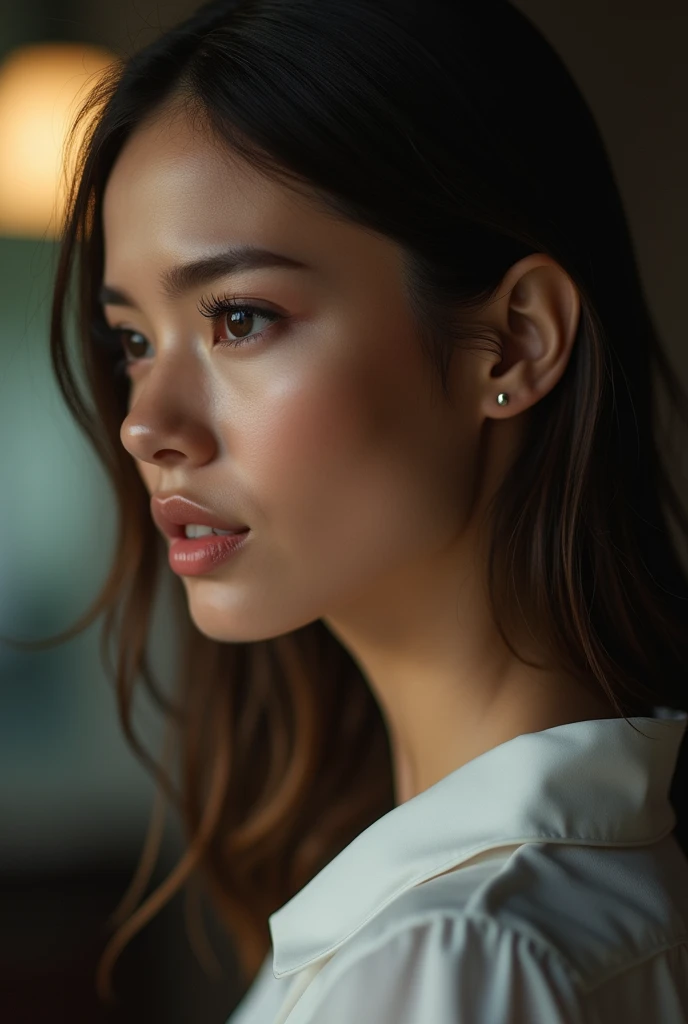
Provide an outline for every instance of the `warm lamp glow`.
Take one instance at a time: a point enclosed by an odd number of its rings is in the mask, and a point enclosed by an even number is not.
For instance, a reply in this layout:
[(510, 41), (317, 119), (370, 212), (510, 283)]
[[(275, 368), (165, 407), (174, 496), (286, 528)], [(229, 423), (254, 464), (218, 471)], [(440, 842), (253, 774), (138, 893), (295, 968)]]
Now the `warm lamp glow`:
[(13, 51), (0, 67), (0, 234), (27, 237), (55, 237), (61, 226), (65, 204), (64, 146), (68, 131), (81, 104), (98, 80), (100, 72), (118, 58), (104, 49), (77, 44), (50, 44), (26, 45)]

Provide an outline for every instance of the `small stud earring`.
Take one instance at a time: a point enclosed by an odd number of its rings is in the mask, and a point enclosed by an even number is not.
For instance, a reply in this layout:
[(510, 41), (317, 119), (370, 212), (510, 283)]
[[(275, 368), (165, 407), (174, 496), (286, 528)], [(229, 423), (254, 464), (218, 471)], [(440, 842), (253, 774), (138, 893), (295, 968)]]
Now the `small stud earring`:
[(509, 397), (507, 393), (500, 393), (497, 397), (497, 403), (502, 406), (507, 404), (509, 400)]

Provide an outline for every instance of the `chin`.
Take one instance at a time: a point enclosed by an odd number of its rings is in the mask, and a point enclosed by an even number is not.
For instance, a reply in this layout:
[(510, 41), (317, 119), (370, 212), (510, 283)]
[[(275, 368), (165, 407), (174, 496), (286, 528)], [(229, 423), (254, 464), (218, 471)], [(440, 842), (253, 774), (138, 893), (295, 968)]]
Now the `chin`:
[(273, 639), (294, 632), (316, 621), (317, 617), (304, 620), (296, 620), (282, 616), (270, 619), (253, 610), (243, 607), (239, 609), (203, 606), (202, 602), (189, 599), (190, 616), (198, 631), (211, 640), (223, 643), (252, 643)]

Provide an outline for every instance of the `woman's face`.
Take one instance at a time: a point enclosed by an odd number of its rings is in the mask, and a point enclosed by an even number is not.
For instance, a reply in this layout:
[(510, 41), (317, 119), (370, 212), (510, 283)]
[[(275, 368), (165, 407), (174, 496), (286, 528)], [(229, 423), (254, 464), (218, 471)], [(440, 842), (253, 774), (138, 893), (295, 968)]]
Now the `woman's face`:
[[(389, 240), (326, 214), (313, 203), (263, 177), (178, 113), (143, 125), (125, 146), (112, 171), (104, 198), (105, 284), (127, 298), (103, 306), (110, 326), (121, 328), (126, 353), (132, 360), (130, 402), (120, 436), (150, 494), (184, 494), (209, 508), (224, 522), (246, 524), (251, 531), (241, 551), (202, 575), (182, 576), (192, 618), (200, 631), (218, 640), (257, 640), (280, 635), (319, 619), (345, 614), (373, 615), (399, 594), (422, 607), (423, 594), (414, 589), (426, 566), (459, 541), (473, 505), (479, 436), (485, 418), (474, 385), (479, 363), (471, 353), (456, 352), (452, 366), (453, 409), (444, 400), (433, 370), (423, 358), (404, 288), (401, 249)], [(262, 267), (193, 280), (169, 295), (161, 283), (177, 267), (242, 246), (260, 247), (302, 263), (304, 267)], [(225, 296), (267, 310), (274, 322), (263, 314), (224, 315), (214, 325), (198, 305)], [(246, 337), (240, 348), (225, 343)]]

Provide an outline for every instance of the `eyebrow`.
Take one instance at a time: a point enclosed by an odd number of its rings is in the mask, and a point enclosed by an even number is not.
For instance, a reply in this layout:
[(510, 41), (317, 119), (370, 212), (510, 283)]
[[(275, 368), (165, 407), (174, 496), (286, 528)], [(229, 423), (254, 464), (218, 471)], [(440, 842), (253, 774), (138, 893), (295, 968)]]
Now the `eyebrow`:
[[(250, 269), (261, 269), (274, 267), (296, 269), (312, 269), (307, 264), (292, 258), (250, 245), (245, 245), (231, 248), (173, 268), (165, 272), (161, 277), (162, 293), (169, 298), (178, 298), (194, 288), (207, 284), (216, 279)], [(98, 299), (102, 305), (112, 304), (136, 308), (135, 304), (127, 293), (116, 287), (104, 284), (99, 289)]]

